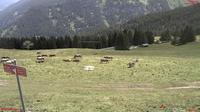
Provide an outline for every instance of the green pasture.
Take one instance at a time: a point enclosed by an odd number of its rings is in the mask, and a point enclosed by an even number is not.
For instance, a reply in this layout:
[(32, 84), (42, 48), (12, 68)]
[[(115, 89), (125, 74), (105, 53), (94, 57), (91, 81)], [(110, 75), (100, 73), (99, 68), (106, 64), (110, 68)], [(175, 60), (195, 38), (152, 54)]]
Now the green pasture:
[[(46, 50), (29, 51), (21, 50), (10, 50), (0, 49), (0, 57), (5, 56), (9, 56), (17, 59), (17, 64), (26, 68), (28, 75), (27, 77), (21, 77), (21, 81), (25, 99), (25, 104), (28, 111), (35, 112), (188, 112), (191, 108), (199, 112), (200, 112), (200, 43), (196, 42), (181, 46), (171, 46), (169, 43), (153, 45), (147, 48), (140, 48), (129, 51), (100, 50), (82, 49), (66, 49)], [(19, 99), (15, 76), (4, 73), (2, 65), (0, 67), (0, 108), (11, 107), (15, 107), (19, 108), (20, 104)], [(47, 57), (45, 63), (40, 64), (35, 63), (36, 57), (38, 51), (39, 51), (43, 54), (56, 54), (56, 57)], [(72, 58), (75, 53), (80, 53), (83, 57), (80, 63), (69, 62), (69, 63), (64, 62), (61, 60)], [(104, 56), (112, 56), (115, 58), (107, 64), (100, 64), (100, 59)], [(128, 62), (138, 57), (139, 61), (134, 68), (128, 68)], [(96, 67), (94, 71), (84, 71), (83, 67), (88, 65)], [(166, 108), (159, 108), (162, 104), (166, 106)]]

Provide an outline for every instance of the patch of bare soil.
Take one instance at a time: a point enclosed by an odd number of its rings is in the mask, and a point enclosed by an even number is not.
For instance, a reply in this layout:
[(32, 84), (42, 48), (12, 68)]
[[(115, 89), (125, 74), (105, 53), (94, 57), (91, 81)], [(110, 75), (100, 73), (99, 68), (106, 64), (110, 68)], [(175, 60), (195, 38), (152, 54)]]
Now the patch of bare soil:
[(172, 87), (166, 88), (166, 89), (170, 90), (174, 90), (187, 89), (200, 89), (200, 81), (198, 81), (194, 82), (188, 83), (188, 86)]
[(173, 87), (167, 88), (165, 89), (174, 90), (187, 89), (200, 89), (200, 86), (185, 86), (181, 87)]

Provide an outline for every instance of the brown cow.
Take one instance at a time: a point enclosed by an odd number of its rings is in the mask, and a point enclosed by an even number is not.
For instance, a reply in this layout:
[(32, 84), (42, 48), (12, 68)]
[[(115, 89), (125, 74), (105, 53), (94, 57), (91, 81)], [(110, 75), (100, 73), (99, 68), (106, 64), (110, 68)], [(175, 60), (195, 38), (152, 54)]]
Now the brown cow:
[(1, 57), (1, 61), (0, 62), (3, 63), (10, 60), (10, 57)]
[(78, 58), (82, 58), (82, 55), (80, 54), (75, 54), (74, 57), (74, 59)]
[(69, 59), (63, 59), (64, 62), (71, 62), (73, 60)]
[(36, 60), (36, 63), (44, 63), (44, 60)]
[(76, 63), (80, 62), (80, 59), (74, 59), (71, 61), (76, 62), (78, 62)]
[(103, 58), (99, 60), (101, 61), (100, 62), (101, 64), (105, 63), (109, 63), (110, 60), (108, 59)]
[(40, 56), (38, 56), (36, 60), (36, 63), (44, 63), (45, 59), (44, 57)]
[(10, 59), (10, 57), (2, 57), (0, 58), (5, 58)]
[(37, 54), (41, 54), (41, 52), (37, 52)]
[(3, 63), (5, 64), (15, 64), (16, 63), (16, 59), (11, 59), (13, 60), (9, 60), (5, 62)]
[(57, 55), (53, 54), (50, 54), (49, 57), (55, 57)]
[(103, 58), (110, 60), (113, 60), (113, 57), (111, 56), (104, 56)]
[(39, 57), (43, 57), (40, 55), (36, 56)]
[(128, 68), (131, 68), (135, 66), (137, 62), (138, 64), (139, 60), (140, 59), (133, 59), (132, 61), (128, 63)]
[(128, 68), (131, 68), (135, 66), (135, 62), (129, 62), (128, 64)]
[(48, 55), (44, 54), (40, 56), (44, 57), (48, 57)]

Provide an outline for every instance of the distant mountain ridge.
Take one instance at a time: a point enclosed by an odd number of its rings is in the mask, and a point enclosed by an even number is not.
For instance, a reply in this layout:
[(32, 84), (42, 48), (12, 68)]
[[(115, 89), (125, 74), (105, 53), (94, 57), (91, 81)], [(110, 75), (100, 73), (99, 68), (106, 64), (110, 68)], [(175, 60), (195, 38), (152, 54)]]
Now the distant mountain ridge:
[(73, 35), (86, 32), (91, 32), (95, 31), (99, 29), (108, 28), (113, 25), (121, 24), (126, 22), (133, 18), (154, 12), (166, 11), (178, 7), (186, 6), (187, 0), (38, 0), (22, 0), (8, 8), (4, 11), (0, 13), (0, 37), (8, 37), (15, 36), (19, 37), (24, 36), (28, 36), (28, 37), (37, 35), (39, 36), (43, 35), (48, 36), (62, 36), (67, 34), (69, 35)]

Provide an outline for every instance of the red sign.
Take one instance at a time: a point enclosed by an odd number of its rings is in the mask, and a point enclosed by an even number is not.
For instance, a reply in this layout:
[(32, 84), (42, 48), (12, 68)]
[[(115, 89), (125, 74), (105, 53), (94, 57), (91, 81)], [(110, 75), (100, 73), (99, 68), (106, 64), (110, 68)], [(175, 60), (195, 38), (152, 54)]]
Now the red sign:
[(19, 109), (15, 108), (0, 108), (0, 111), (14, 111), (19, 112)]
[(187, 0), (188, 2), (188, 4), (193, 5), (194, 5), (198, 4), (198, 0)]
[(27, 76), (26, 73), (26, 69), (22, 67), (17, 67), (16, 70), (17, 75), (23, 76), (26, 77)]
[(5, 64), (3, 65), (4, 67), (4, 71), (8, 73), (22, 76), (26, 77), (27, 76), (26, 73), (26, 69), (25, 68), (14, 65), (9, 64)]

